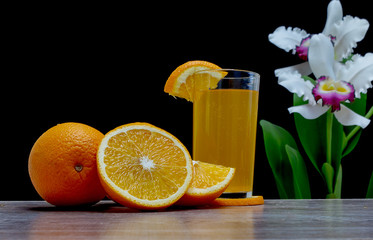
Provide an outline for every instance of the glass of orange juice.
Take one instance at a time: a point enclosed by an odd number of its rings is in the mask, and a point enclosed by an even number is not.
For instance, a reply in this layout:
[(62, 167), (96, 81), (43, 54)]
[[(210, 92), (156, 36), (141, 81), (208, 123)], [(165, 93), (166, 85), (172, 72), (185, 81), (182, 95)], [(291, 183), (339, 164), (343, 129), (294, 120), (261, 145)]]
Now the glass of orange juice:
[[(216, 70), (204, 70), (196, 72), (193, 76), (195, 85), (194, 89), (193, 114), (193, 158), (192, 159), (236, 168), (236, 172), (232, 181), (221, 197), (236, 198), (248, 198), (252, 196), (255, 152), (257, 124), (258, 102), (260, 77), (257, 73), (245, 70), (227, 69), (218, 69)], [(199, 84), (209, 84), (210, 90), (200, 90)]]

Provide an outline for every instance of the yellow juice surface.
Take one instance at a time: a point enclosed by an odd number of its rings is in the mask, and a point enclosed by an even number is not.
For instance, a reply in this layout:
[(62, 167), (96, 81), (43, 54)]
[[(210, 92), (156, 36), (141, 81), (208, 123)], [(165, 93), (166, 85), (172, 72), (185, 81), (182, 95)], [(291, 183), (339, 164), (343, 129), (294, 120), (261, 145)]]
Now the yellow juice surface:
[(234, 178), (225, 192), (252, 192), (255, 151), (257, 121), (258, 103), (258, 91), (239, 89), (218, 89), (200, 92), (196, 98), (193, 105), (193, 159), (197, 160), (236, 168), (236, 172)]

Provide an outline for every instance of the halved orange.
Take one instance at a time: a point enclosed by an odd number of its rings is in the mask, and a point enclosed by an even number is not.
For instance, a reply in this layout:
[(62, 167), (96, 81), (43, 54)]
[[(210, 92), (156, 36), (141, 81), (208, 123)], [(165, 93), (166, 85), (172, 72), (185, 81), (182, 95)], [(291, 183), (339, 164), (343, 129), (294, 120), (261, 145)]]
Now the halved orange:
[(173, 96), (180, 97), (193, 102), (194, 90), (195, 84), (198, 89), (202, 89), (207, 90), (210, 88), (216, 88), (217, 84), (220, 79), (225, 76), (218, 72), (214, 73), (218, 77), (211, 78), (212, 80), (207, 81), (203, 81), (196, 83), (192, 75), (198, 71), (214, 69), (221, 69), (220, 67), (212, 63), (205, 61), (200, 61), (190, 61), (183, 64), (178, 67), (172, 72), (167, 81), (164, 88), (165, 92)]
[(185, 206), (204, 205), (209, 203), (221, 195), (228, 186), (233, 178), (235, 172), (235, 168), (226, 167), (219, 165), (212, 164), (198, 161), (193, 161), (193, 179), (191, 185), (187, 191), (184, 195), (176, 204), (181, 206)]
[(101, 182), (106, 192), (111, 199), (125, 206), (133, 208), (148, 210), (152, 210), (165, 208), (171, 205), (184, 195), (188, 188), (191, 182), (193, 173), (192, 166), (192, 161), (189, 152), (181, 142), (174, 136), (166, 131), (147, 123), (133, 123), (118, 127), (106, 134), (99, 147), (97, 157), (98, 171)]

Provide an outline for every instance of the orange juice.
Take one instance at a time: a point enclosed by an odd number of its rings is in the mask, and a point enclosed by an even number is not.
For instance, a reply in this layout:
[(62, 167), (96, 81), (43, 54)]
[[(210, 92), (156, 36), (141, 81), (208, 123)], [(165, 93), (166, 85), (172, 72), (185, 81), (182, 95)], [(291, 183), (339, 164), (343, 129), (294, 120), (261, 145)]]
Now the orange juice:
[(216, 89), (199, 92), (195, 99), (193, 109), (193, 159), (197, 160), (236, 168), (236, 173), (225, 193), (242, 193), (246, 197), (250, 197), (252, 193), (254, 166), (256, 135), (259, 91), (244, 89)]

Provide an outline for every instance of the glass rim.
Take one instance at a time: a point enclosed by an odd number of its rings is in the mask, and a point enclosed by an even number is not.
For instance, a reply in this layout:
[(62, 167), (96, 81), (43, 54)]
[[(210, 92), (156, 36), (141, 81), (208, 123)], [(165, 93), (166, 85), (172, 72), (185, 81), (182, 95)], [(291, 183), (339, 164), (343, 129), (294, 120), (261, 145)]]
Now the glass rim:
[(226, 79), (244, 79), (249, 78), (253, 76), (257, 79), (259, 80), (261, 75), (253, 71), (247, 70), (238, 69), (228, 68), (224, 68), (222, 69), (209, 69), (199, 70), (194, 73), (195, 74), (197, 74), (206, 72), (220, 72), (224, 71), (229, 72), (241, 72), (249, 74), (247, 75), (249, 76), (231, 77), (223, 77)]

